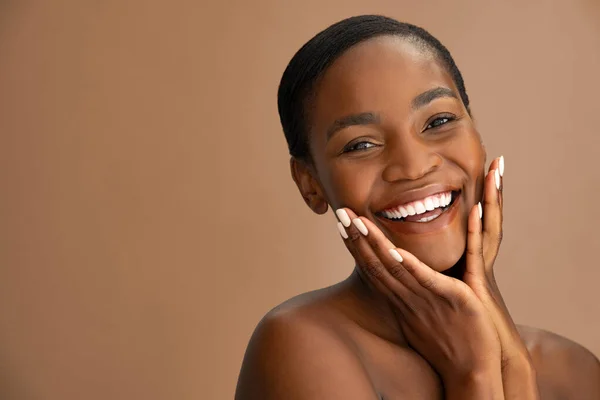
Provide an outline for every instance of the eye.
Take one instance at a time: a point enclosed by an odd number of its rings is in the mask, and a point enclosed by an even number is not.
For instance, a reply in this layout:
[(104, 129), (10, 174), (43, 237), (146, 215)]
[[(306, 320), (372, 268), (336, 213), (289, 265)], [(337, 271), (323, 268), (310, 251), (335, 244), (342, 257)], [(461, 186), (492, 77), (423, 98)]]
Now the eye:
[(345, 153), (357, 151), (363, 151), (376, 146), (376, 145), (370, 142), (366, 141), (361, 141), (359, 142), (353, 143), (349, 145), (348, 145), (343, 149), (343, 153)]
[(436, 128), (443, 125), (447, 124), (447, 123), (455, 120), (456, 118), (452, 116), (439, 116), (434, 119), (426, 126), (425, 130)]

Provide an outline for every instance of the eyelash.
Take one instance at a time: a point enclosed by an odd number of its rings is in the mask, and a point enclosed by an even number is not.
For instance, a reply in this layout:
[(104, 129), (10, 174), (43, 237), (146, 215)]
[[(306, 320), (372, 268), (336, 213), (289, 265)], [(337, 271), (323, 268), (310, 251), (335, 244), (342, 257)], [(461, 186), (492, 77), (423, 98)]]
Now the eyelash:
[[(426, 126), (425, 130), (437, 128), (438, 127), (446, 124), (455, 120), (457, 118), (451, 115), (441, 115), (443, 116), (439, 116), (434, 119)], [(440, 124), (433, 126), (432, 126), (435, 122), (441, 120), (446, 120), (446, 121)]]
[[(356, 142), (352, 144), (347, 146), (343, 149), (342, 153), (347, 153), (360, 151), (364, 151), (376, 146), (378, 146), (368, 141), (362, 141)], [(425, 131), (431, 129), (437, 128), (455, 120), (456, 120), (456, 117), (449, 115), (445, 115), (443, 116), (439, 116), (434, 119), (426, 126)], [(357, 148), (358, 146), (364, 144), (371, 145), (365, 148)], [(434, 126), (434, 123), (441, 120), (446, 120), (441, 123)]]
[[(368, 141), (363, 140), (363, 141), (356, 142), (350, 145), (348, 145), (344, 148), (342, 152), (345, 153), (360, 151), (364, 151), (376, 146), (376, 145)], [(358, 149), (357, 147), (362, 144), (366, 144), (370, 145), (370, 146), (366, 148), (362, 148)]]

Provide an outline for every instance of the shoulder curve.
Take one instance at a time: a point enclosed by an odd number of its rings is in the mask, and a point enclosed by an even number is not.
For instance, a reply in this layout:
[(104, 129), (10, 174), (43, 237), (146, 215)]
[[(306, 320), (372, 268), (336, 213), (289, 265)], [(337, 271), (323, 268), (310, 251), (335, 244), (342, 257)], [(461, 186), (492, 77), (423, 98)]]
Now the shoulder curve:
[(347, 342), (322, 318), (312, 313), (312, 301), (305, 302), (306, 298), (301, 297), (291, 299), (274, 308), (261, 319), (253, 333), (244, 356), (236, 390), (236, 400), (251, 398), (290, 398), (307, 399), (316, 397), (323, 398), (337, 398), (341, 389), (351, 391), (350, 394), (360, 394), (366, 399), (371, 398), (373, 387), (360, 361)]
[(552, 332), (531, 327), (519, 326), (519, 330), (532, 357), (540, 383), (550, 382), (554, 389), (562, 393), (568, 398), (579, 399), (595, 399), (600, 398), (600, 361), (592, 352), (577, 342)]
[(598, 357), (582, 345), (566, 337), (550, 331), (534, 327), (519, 325), (518, 329), (529, 350), (539, 356), (549, 355), (575, 358), (580, 359), (584, 359), (589, 362), (599, 363)]

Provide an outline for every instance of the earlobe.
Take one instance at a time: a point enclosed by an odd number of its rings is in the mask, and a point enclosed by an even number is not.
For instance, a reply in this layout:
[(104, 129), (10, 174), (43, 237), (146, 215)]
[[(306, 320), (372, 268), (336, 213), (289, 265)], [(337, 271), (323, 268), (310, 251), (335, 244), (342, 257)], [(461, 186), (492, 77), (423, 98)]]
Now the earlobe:
[(316, 213), (320, 215), (325, 214), (328, 210), (328, 204), (321, 196), (313, 195), (309, 197), (308, 201), (306, 201), (310, 208)]
[(319, 184), (313, 176), (313, 174), (306, 162), (299, 160), (294, 157), (291, 157), (290, 162), (290, 166), (292, 177), (298, 188), (306, 204), (317, 214), (326, 214), (329, 205), (322, 194), (322, 190)]

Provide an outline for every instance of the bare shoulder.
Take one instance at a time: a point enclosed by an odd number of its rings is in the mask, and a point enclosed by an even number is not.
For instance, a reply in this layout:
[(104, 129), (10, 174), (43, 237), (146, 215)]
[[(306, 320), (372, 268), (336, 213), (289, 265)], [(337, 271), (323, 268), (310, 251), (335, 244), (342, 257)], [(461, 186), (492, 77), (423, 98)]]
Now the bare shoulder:
[(310, 399), (315, 398), (346, 399), (376, 399), (376, 393), (360, 360), (352, 350), (352, 346), (333, 327), (337, 323), (327, 320), (329, 288), (295, 297), (272, 310), (260, 321), (251, 338), (244, 357), (236, 391), (236, 400), (253, 399)]
[[(531, 327), (519, 326), (519, 331), (531, 354), (538, 376), (538, 381), (543, 398), (547, 397), (552, 398), (558, 395), (571, 399), (600, 399), (600, 363), (597, 357), (586, 348), (571, 340), (551, 332)], [(547, 392), (550, 396), (543, 396)]]

